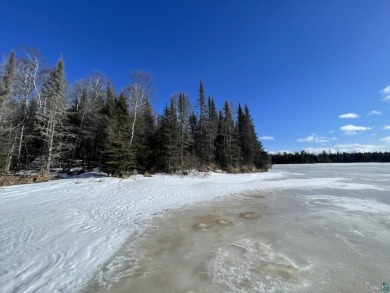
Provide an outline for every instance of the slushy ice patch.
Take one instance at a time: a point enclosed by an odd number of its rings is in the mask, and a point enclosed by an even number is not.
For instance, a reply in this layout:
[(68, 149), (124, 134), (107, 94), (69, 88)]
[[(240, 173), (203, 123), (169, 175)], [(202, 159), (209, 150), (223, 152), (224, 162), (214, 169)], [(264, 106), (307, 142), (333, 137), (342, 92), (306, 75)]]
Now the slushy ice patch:
[(225, 219), (220, 218), (218, 215), (208, 215), (204, 216), (198, 216), (194, 219), (198, 222), (191, 227), (195, 230), (202, 230), (200, 231), (207, 230), (215, 230), (220, 228), (232, 226), (234, 224), (230, 221)]
[(212, 282), (218, 284), (229, 292), (271, 292), (277, 287), (279, 291), (281, 288), (298, 290), (305, 287), (304, 282), (301, 282), (300, 272), (305, 269), (298, 267), (286, 257), (280, 254), (275, 253), (268, 247), (260, 242), (259, 238), (248, 238), (238, 240), (232, 243), (224, 245), (213, 252), (211, 257), (205, 266), (207, 273), (211, 276)]
[(240, 218), (247, 219), (257, 219), (261, 216), (257, 213), (253, 212), (246, 212), (244, 213), (240, 213), (239, 216)]

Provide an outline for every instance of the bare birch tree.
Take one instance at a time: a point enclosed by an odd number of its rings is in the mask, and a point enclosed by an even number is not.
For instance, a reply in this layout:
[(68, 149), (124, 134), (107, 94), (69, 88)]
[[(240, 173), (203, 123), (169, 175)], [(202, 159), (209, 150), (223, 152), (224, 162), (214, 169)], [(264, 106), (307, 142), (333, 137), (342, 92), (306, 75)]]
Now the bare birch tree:
[(145, 104), (148, 99), (150, 99), (154, 92), (155, 88), (152, 76), (148, 72), (142, 71), (135, 71), (131, 73), (131, 85), (127, 88), (126, 93), (128, 98), (130, 110), (132, 117), (130, 128), (130, 138), (128, 146), (131, 148), (136, 134), (136, 124), (138, 115), (142, 111)]
[[(15, 113), (13, 113), (14, 117), (13, 130), (14, 133), (13, 138), (9, 143), (10, 144), (5, 171), (9, 172), (12, 165), (14, 156), (16, 157), (18, 164), (20, 164), (22, 150), (22, 146), (25, 141), (26, 134), (25, 131), (28, 123), (31, 122), (33, 117), (29, 117), (32, 113), (29, 109), (31, 101), (36, 98), (39, 103), (40, 97), (41, 83), (46, 72), (40, 68), (41, 64), (41, 55), (38, 50), (31, 48), (22, 48), (22, 50), (25, 54), (25, 57), (18, 58), (16, 64), (16, 70), (14, 86), (14, 107)], [(31, 136), (31, 134), (27, 134), (27, 136)]]

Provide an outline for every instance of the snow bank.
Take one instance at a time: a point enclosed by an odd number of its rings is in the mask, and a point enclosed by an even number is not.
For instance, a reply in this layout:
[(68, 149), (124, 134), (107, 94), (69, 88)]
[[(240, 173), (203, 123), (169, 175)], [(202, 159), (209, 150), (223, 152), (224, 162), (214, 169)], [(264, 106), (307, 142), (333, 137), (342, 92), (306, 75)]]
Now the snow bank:
[(167, 209), (173, 209), (246, 191), (293, 188), (313, 189), (318, 188), (361, 189), (380, 189), (379, 187), (367, 184), (352, 184), (336, 178), (304, 179), (291, 179), (292, 175), (287, 172), (272, 172), (267, 173), (231, 175), (210, 173), (206, 176), (193, 175), (183, 177), (177, 176), (159, 175), (149, 178), (138, 176), (123, 180), (115, 178), (99, 178), (83, 174), (80, 178), (60, 180), (37, 184), (7, 187), (0, 189), (0, 284), (1, 292), (74, 292), (80, 290), (104, 262), (114, 254), (129, 236), (141, 233), (151, 218)]

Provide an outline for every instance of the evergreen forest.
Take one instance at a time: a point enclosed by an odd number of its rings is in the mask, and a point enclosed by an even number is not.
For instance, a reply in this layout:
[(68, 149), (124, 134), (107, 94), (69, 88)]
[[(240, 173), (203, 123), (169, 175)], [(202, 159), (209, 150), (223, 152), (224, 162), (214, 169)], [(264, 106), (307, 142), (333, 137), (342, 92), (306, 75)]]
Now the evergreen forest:
[(226, 101), (221, 110), (217, 109), (213, 97), (206, 96), (201, 80), (199, 86), (199, 94), (194, 105), (183, 91), (171, 96), (162, 113), (155, 113), (151, 101), (154, 89), (153, 77), (145, 71), (135, 71), (131, 73), (130, 84), (118, 92), (109, 78), (103, 74), (95, 73), (72, 84), (66, 80), (64, 62), (61, 58), (53, 68), (44, 66), (43, 58), (38, 50), (24, 47), (22, 56), (18, 56), (12, 51), (0, 67), (0, 166), (2, 174), (11, 174), (24, 169), (51, 170), (56, 167), (66, 170), (78, 165), (88, 169), (99, 166), (109, 174), (123, 176), (136, 170), (140, 172), (183, 172), (190, 169), (211, 170), (221, 169), (231, 172), (265, 171), (270, 165), (270, 157), (265, 151), (256, 134), (253, 121), (247, 105), (232, 105)]
[(318, 154), (314, 154), (303, 151), (299, 152), (291, 153), (283, 152), (285, 153), (272, 154), (272, 164), (300, 164), (323, 163), (356, 163), (377, 162), (381, 163), (386, 162), (390, 162), (390, 152), (353, 152), (355, 153), (337, 152), (333, 153), (324, 151)]

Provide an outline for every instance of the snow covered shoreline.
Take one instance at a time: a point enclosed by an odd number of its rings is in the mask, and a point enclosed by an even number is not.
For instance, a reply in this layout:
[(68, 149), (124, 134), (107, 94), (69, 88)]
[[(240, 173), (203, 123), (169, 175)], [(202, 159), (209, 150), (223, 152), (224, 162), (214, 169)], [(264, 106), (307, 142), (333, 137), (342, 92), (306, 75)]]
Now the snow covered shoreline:
[(274, 170), (270, 172), (257, 174), (242, 174), (236, 175), (209, 173), (183, 177), (166, 175), (157, 175), (151, 178), (136, 176), (128, 179), (88, 177), (62, 180), (30, 185), (12, 186), (0, 189), (0, 288), (5, 292), (77, 292), (91, 279), (100, 266), (116, 252), (128, 237), (142, 233), (151, 219), (165, 210), (179, 208), (242, 192), (294, 188), (314, 189), (319, 188), (333, 188), (350, 190), (357, 189), (370, 189), (381, 190), (376, 185), (349, 183), (341, 178), (319, 178), (315, 179), (293, 178), (292, 173)]

